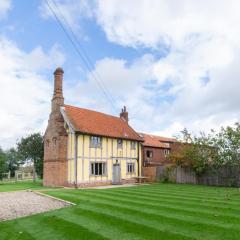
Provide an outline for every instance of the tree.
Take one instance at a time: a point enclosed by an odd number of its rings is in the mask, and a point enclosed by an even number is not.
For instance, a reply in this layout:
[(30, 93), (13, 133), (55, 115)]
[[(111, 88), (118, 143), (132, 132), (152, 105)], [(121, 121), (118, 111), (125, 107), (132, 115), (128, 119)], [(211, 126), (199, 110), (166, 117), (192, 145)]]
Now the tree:
[(185, 129), (181, 132), (183, 137), (178, 139), (178, 143), (175, 143), (175, 150), (172, 151), (168, 158), (170, 159), (172, 163), (178, 166), (187, 167), (188, 167), (194, 170), (197, 175), (200, 175), (204, 173), (215, 157), (216, 153), (217, 153), (216, 148), (211, 145), (213, 145), (211, 136), (210, 135), (206, 135), (202, 132), (201, 131), (200, 136), (196, 137), (197, 136), (191, 136), (191, 134), (186, 130), (188, 129)]
[(16, 149), (14, 148), (9, 148), (11, 149), (7, 150), (5, 154), (6, 154), (6, 167), (7, 171), (10, 171), (12, 177), (13, 175), (14, 177), (15, 172), (18, 168), (21, 163), (19, 155)]
[(4, 152), (0, 146), (0, 181), (2, 178), (3, 174), (5, 171), (5, 166), (6, 156)]
[(218, 154), (214, 162), (215, 166), (225, 165), (232, 166), (240, 165), (240, 123), (234, 123), (236, 124), (232, 127), (221, 128), (220, 132), (215, 132), (217, 131), (212, 130), (212, 135), (213, 135), (212, 139), (213, 145), (217, 148), (218, 152)]
[[(35, 133), (21, 139), (17, 144), (17, 151), (19, 155), (19, 156), (23, 162), (29, 162), (29, 161), (33, 163), (33, 166), (37, 174), (42, 177), (43, 171), (43, 156), (44, 152), (43, 137), (40, 133)], [(35, 175), (34, 178), (35, 180)]]

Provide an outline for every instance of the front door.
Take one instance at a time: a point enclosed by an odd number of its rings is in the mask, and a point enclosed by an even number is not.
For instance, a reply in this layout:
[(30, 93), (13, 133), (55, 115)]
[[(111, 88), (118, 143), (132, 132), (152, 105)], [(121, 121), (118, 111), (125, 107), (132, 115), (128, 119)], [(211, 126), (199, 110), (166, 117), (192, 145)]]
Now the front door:
[(120, 164), (113, 164), (113, 173), (112, 184), (121, 184), (121, 171)]

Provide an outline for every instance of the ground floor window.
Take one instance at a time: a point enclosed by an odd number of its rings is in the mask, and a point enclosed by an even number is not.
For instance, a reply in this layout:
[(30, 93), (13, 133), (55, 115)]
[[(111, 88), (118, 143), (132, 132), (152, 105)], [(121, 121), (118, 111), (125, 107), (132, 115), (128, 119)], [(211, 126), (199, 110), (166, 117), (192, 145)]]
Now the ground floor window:
[(127, 173), (134, 173), (135, 171), (135, 164), (133, 163), (127, 163)]
[(100, 176), (105, 175), (106, 173), (106, 163), (102, 162), (98, 162), (94, 163), (91, 163), (91, 175)]

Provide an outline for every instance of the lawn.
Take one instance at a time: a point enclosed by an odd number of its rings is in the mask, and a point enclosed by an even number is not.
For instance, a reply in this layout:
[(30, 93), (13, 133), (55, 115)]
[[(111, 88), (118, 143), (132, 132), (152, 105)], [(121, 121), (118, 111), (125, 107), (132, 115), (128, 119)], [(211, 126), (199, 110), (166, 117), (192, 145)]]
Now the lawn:
[(0, 239), (69, 239), (118, 239), (122, 240), (127, 239), (165, 239), (169, 240), (186, 239), (217, 240), (240, 239), (240, 190), (234, 189), (187, 185), (163, 184), (154, 184), (126, 188), (104, 189), (67, 190), (61, 189), (48, 192), (48, 194), (76, 203), (76, 206), (68, 207), (64, 209), (11, 221), (0, 223)]
[(13, 183), (0, 182), (0, 192), (16, 191), (21, 190), (33, 189), (36, 190), (43, 189), (42, 182), (41, 180), (38, 180), (34, 183), (33, 181), (11, 182)]

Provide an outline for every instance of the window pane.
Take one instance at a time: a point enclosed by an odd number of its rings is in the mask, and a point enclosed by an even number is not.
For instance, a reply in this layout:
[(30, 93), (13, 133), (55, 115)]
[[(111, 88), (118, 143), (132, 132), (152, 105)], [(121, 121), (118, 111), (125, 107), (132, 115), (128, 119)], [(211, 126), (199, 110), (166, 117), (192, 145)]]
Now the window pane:
[(102, 163), (99, 163), (99, 175), (102, 175)]

